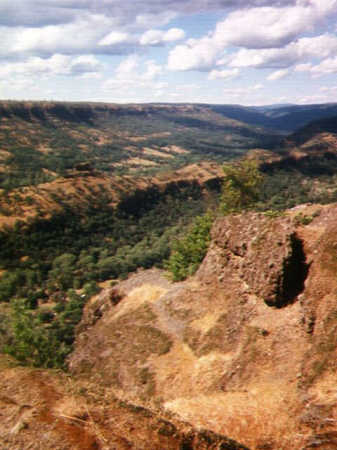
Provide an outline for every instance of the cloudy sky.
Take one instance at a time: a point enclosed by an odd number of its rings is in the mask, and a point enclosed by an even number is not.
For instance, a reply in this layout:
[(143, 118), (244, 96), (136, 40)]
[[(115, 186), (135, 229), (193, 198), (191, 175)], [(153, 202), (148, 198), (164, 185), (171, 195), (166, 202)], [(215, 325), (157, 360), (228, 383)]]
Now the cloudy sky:
[(337, 0), (0, 0), (0, 99), (15, 99), (126, 102), (184, 102), (229, 103), (248, 105), (261, 105), (277, 103), (314, 103), (337, 102)]

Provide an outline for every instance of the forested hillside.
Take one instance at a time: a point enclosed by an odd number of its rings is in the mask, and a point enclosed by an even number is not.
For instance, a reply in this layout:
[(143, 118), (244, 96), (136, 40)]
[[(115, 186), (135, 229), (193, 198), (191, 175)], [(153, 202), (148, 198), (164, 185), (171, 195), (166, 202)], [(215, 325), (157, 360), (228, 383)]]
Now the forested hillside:
[(121, 105), (74, 103), (56, 103), (0, 102), (0, 188), (9, 189), (20, 186), (35, 185), (65, 175), (67, 171), (76, 168), (89, 168), (115, 174), (151, 174), (181, 167), (189, 163), (207, 159), (220, 162), (242, 155), (251, 148), (276, 146), (280, 139), (276, 132), (230, 118), (206, 105)]
[[(306, 202), (331, 202), (337, 198), (335, 172), (337, 168), (333, 119), (308, 126), (285, 139), (283, 128), (280, 132), (250, 124), (278, 116), (274, 110), (259, 111), (235, 106), (201, 105), (129, 105), (2, 102), (0, 106), (0, 247), (0, 296), (2, 320), (0, 345), (23, 362), (46, 366), (63, 366), (66, 355), (71, 351), (75, 327), (80, 320), (84, 304), (105, 282), (112, 283), (141, 268), (162, 267), (168, 259), (172, 248), (180, 248), (177, 239), (184, 238), (186, 230), (195, 218), (209, 211), (213, 219), (217, 215), (223, 175), (221, 164), (246, 155), (257, 160), (264, 178), (255, 209), (276, 212)], [(194, 271), (200, 258), (199, 246), (186, 239), (186, 251), (198, 252), (190, 260)], [(207, 222), (204, 235), (198, 231), (204, 219), (197, 219), (194, 225), (196, 238), (206, 240), (212, 222)], [(24, 344), (31, 339), (35, 342), (32, 350)]]

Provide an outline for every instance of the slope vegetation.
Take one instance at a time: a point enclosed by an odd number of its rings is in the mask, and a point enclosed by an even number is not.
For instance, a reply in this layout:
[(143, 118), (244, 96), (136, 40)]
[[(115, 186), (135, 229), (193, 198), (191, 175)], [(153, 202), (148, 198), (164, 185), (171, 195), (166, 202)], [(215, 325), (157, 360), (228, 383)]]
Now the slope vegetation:
[(278, 142), (279, 138), (273, 132), (231, 118), (217, 112), (206, 105), (128, 105), (124, 106), (109, 104), (0, 102), (0, 187), (7, 189), (44, 182), (65, 174), (69, 169), (89, 167), (111, 173), (151, 173), (183, 166), (187, 161), (192, 162), (208, 159), (221, 161), (242, 155), (250, 148), (263, 146)]
[(1, 391), (0, 402), (1, 408), (0, 437), (1, 447), (15, 450), (33, 448), (37, 450), (62, 449), (85, 450), (111, 450), (115, 449), (122, 450), (134, 449), (141, 450), (179, 450), (183, 449), (190, 450), (197, 449), (248, 450), (247, 448), (226, 437), (207, 430), (198, 430), (189, 424), (152, 410), (135, 405), (129, 402), (119, 400), (111, 393), (106, 392), (103, 398), (101, 388), (94, 384), (80, 382), (70, 378), (63, 374), (22, 368), (11, 368), (9, 363), (0, 358), (0, 370), (1, 376), (0, 387)]

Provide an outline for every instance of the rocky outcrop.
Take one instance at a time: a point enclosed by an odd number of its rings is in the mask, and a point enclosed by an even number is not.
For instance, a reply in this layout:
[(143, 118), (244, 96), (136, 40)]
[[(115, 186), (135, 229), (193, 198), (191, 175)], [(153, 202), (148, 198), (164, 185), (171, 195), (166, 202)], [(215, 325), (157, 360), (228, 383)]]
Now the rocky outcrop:
[[(283, 307), (291, 303), (304, 290), (304, 283), (308, 270), (308, 266), (303, 249), (303, 244), (296, 232), (296, 228), (292, 220), (286, 217), (280, 217), (273, 220), (263, 214), (250, 213), (242, 216), (231, 216), (217, 221), (213, 229), (213, 243), (201, 268), (198, 275), (201, 281), (207, 281), (216, 269), (219, 281), (226, 283), (227, 278), (236, 277), (245, 282), (251, 292), (262, 298), (270, 306)], [(217, 264), (220, 259), (221, 263)]]
[(331, 448), (337, 428), (336, 352), (337, 344), (337, 205), (324, 206), (304, 205), (277, 217), (254, 213), (220, 218), (212, 229), (212, 244), (196, 275), (182, 283), (170, 284), (160, 271), (139, 272), (116, 287), (121, 299), (116, 306), (110, 305), (100, 317), (78, 335), (75, 350), (69, 361), (72, 372), (115, 390), (137, 403), (151, 403), (173, 413), (199, 427), (229, 436), (250, 448), (292, 449), (315, 448)]

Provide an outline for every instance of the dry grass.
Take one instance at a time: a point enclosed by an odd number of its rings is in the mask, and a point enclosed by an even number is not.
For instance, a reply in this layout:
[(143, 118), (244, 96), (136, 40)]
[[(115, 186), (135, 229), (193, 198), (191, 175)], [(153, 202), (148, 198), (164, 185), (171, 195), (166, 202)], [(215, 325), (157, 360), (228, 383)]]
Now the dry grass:
[(135, 142), (140, 142), (146, 140), (150, 138), (158, 138), (170, 136), (172, 134), (169, 132), (157, 132), (159, 133), (154, 133), (142, 136), (132, 136), (134, 137), (128, 136), (126, 135), (130, 141)]
[(156, 150), (152, 148), (145, 147), (143, 148), (143, 152), (145, 155), (156, 156), (162, 158), (173, 158), (173, 155), (171, 155), (167, 153), (162, 152), (158, 150)]
[(184, 149), (181, 147), (174, 145), (169, 145), (171, 146), (163, 147), (161, 148), (164, 150), (178, 154), (188, 154), (191, 152), (188, 150)]
[(149, 284), (145, 284), (141, 286), (133, 289), (125, 299), (117, 305), (116, 309), (116, 313), (114, 315), (114, 320), (123, 315), (131, 312), (135, 310), (145, 303), (152, 303), (156, 302), (159, 298), (167, 292), (167, 289), (162, 287)]
[(185, 420), (189, 421), (199, 427), (206, 428), (230, 437), (240, 442), (253, 450), (268, 444), (273, 450), (298, 450), (302, 448), (306, 438), (300, 431), (296, 418), (296, 412), (295, 407), (296, 399), (294, 391), (286, 386), (276, 383), (264, 383), (254, 386), (247, 387), (247, 391), (239, 392), (232, 392), (189, 398), (181, 398), (165, 403), (165, 407)]
[(211, 311), (213, 312), (209, 312), (204, 316), (191, 322), (191, 324), (190, 324), (194, 329), (199, 330), (203, 333), (206, 333), (215, 326), (220, 316), (220, 315), (224, 313), (224, 311), (222, 311), (222, 313)]
[(336, 373), (332, 372), (325, 372), (311, 387), (308, 392), (311, 397), (315, 399), (316, 402), (320, 403), (337, 404), (337, 392), (336, 377)]
[(55, 417), (59, 417), (77, 421), (85, 421), (87, 413), (87, 406), (85, 402), (81, 399), (77, 397), (71, 396), (67, 396), (69, 397), (64, 397), (53, 407), (52, 412)]
[(150, 365), (154, 368), (155, 378), (157, 389), (162, 399), (173, 398), (180, 394), (187, 396), (194, 394), (193, 376), (196, 362), (196, 357), (188, 346), (175, 340), (169, 353), (162, 355), (158, 358), (152, 360)]
[(145, 166), (154, 166), (158, 165), (156, 162), (149, 160), (137, 157), (133, 157), (135, 158), (130, 158), (122, 163), (118, 163), (115, 165), (119, 164), (121, 167), (125, 165), (126, 164), (130, 165)]

